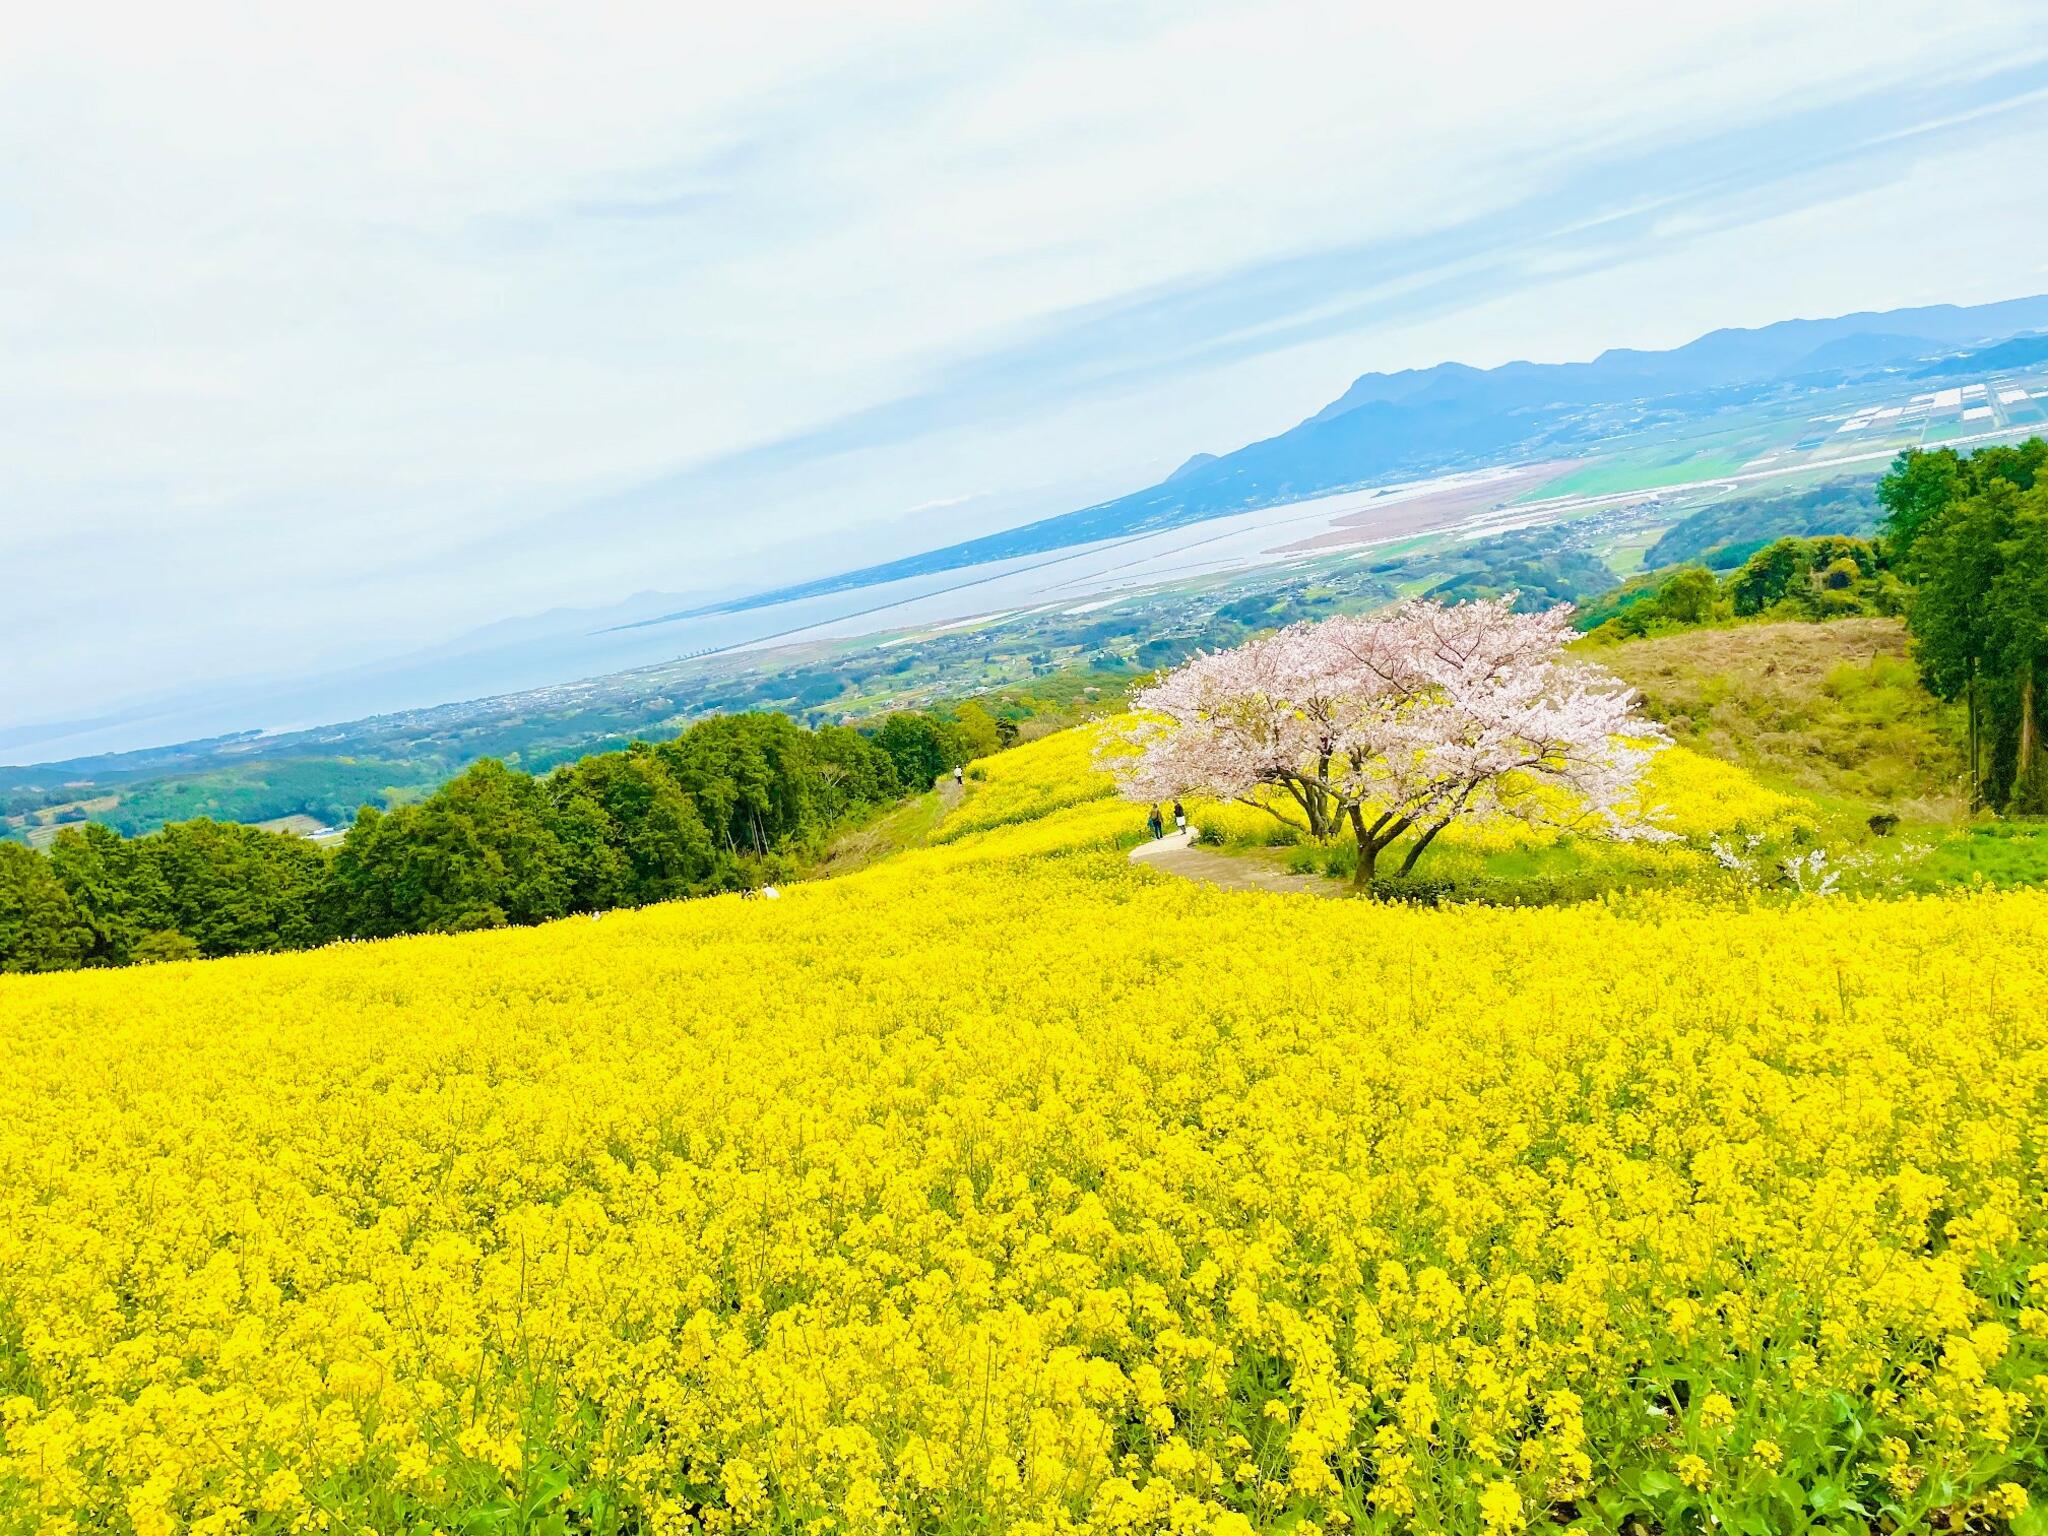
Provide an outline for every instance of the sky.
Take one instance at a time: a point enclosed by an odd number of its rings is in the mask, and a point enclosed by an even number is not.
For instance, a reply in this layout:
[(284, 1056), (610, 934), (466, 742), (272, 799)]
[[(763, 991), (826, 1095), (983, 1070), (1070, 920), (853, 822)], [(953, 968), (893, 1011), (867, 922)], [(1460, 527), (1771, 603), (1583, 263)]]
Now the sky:
[(1195, 451), (1220, 452), (1293, 425), (1370, 369), (1591, 357), (1606, 346), (1674, 346), (1716, 326), (2048, 292), (2048, 204), (2031, 187), (2048, 155), (2048, 43), (2036, 0), (1720, 0), (1688, 6), (1284, 4), (592, 4), (108, 5), (14, 6), (0, 45), (0, 729), (106, 710), (168, 690), (363, 665), (520, 614), (613, 603), (634, 593), (730, 594), (901, 555), (1142, 487)]

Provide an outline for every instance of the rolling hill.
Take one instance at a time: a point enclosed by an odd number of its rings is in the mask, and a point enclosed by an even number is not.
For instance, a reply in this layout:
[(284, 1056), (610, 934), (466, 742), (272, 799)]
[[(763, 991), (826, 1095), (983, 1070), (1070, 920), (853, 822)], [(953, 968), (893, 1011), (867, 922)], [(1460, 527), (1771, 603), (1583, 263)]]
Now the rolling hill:
[[(1392, 1508), (1459, 1532), (1809, 1530), (1815, 1504), (1897, 1512), (1897, 1529), (2002, 1530), (2048, 1471), (2033, 1416), (2048, 1355), (2039, 1102), (2048, 1090), (2048, 898), (2033, 890), (1890, 901), (1802, 894), (1714, 903), (1670, 896), (1516, 911), (1337, 902), (1213, 889), (1131, 863), (1136, 812), (1087, 771), (1087, 744), (1053, 736), (993, 759), (925, 845), (770, 901), (720, 897), (508, 930), (0, 982), (0, 1504), (20, 1530), (1063, 1533), (1381, 1531)], [(1677, 807), (1702, 834), (1726, 821), (1726, 797), (1688, 793)]]

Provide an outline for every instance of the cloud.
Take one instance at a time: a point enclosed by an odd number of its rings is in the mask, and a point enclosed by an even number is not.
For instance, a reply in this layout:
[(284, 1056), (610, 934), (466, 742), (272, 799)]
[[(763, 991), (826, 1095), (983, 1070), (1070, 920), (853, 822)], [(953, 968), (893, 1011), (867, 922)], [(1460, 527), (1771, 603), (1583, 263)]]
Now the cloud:
[(2048, 61), (2027, 63), (1979, 77), (1882, 87), (1823, 107), (1795, 107), (1693, 140), (1640, 145), (1576, 166), (1514, 202), (1411, 237), (1371, 240), (1286, 256), (1126, 294), (1048, 318), (1025, 334), (932, 366), (918, 390), (707, 462), (599, 506), (599, 516), (667, 506), (678, 496), (727, 494), (753, 474), (809, 468), (846, 453), (907, 441), (1058, 398), (1088, 397), (1201, 372), (1403, 319), (1409, 323), (1477, 300), (1630, 262), (1647, 249), (1764, 222), (1780, 213), (1897, 178), (1911, 156), (1932, 153), (2000, 114), (2047, 120)]
[[(2042, 137), (2043, 43), (2025, 0), (1646, 8), (1594, 0), (1559, 15), (1530, 6), (1174, 5), (547, 6), (379, 1), (323, 12), (238, 4), (42, 7), (14, 21), (0, 72), (0, 561), (15, 581), (0, 627), (11, 666), (0, 723), (99, 708), (181, 679), (367, 659), (510, 613), (659, 586), (727, 585), (901, 553), (943, 510), (969, 532), (1131, 487), (1197, 449), (1224, 449), (1307, 415), (1364, 369), (1673, 342), (1707, 326), (1901, 300), (1989, 297), (2035, 285), (2048, 217), (2015, 192)], [(1924, 208), (1908, 222), (1876, 192), (1911, 185)]]

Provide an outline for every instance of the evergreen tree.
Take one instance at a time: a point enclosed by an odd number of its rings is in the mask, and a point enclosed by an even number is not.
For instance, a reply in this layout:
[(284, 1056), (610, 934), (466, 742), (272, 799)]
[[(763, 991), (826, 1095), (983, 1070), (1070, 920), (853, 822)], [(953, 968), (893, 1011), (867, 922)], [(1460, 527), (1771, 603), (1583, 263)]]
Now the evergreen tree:
[(18, 843), (0, 840), (0, 971), (39, 971), (65, 969), (85, 964), (93, 952), (97, 938), (90, 922), (78, 912), (44, 856)]
[(1888, 510), (1887, 537), (1901, 551), (1912, 588), (1906, 615), (1923, 681), (1937, 697), (1966, 701), (1973, 802), (2034, 812), (2048, 811), (2048, 766), (2043, 763), (2041, 691), (2048, 657), (2048, 542), (2040, 523), (2048, 503), (2048, 443), (2038, 437), (2018, 446), (1989, 447), (1962, 458), (1949, 451), (1903, 454), (1880, 486), (1880, 499)]

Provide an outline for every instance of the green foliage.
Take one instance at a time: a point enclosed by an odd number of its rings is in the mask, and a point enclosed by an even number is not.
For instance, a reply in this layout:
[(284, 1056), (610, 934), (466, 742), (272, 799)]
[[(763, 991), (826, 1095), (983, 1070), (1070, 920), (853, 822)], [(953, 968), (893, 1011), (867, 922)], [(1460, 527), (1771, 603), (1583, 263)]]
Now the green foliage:
[(1712, 504), (1684, 518), (1665, 531), (1645, 553), (1644, 564), (1649, 570), (1696, 562), (1717, 570), (1732, 569), (1774, 540), (1788, 535), (1805, 538), (1828, 534), (1864, 537), (1876, 532), (1880, 511), (1872, 481), (1843, 479), (1792, 495), (1737, 497)]
[(1837, 617), (1898, 614), (1904, 603), (1903, 589), (1889, 569), (1884, 546), (1860, 539), (1832, 535), (1806, 539), (1783, 537), (1753, 554), (1726, 582), (1727, 598), (1736, 616), (1823, 620)]
[(1965, 457), (1948, 450), (1903, 453), (1880, 485), (1880, 499), (1888, 510), (1887, 532), (1914, 586), (1906, 612), (1922, 677), (1928, 689), (1943, 699), (1964, 700), (1968, 716), (1972, 791), (1992, 806), (2037, 813), (2048, 809), (2048, 754), (2041, 737), (2042, 694), (2048, 687), (2048, 482), (2040, 478), (2048, 462), (2048, 443), (2037, 437), (2022, 445), (1987, 447)]
[(136, 946), (147, 934), (174, 927), (169, 889), (152, 839), (125, 839), (107, 826), (91, 823), (61, 831), (48, 850), (51, 869), (93, 931), (92, 963), (126, 964)]
[(92, 927), (77, 910), (45, 858), (18, 844), (0, 842), (0, 972), (59, 970), (83, 964), (93, 949)]
[(1932, 892), (1959, 885), (1984, 884), (2002, 887), (2048, 884), (2048, 824), (2021, 819), (1977, 823), (1936, 839), (1925, 856), (1907, 868), (1896, 881), (1897, 887), (1911, 892)]
[(1885, 529), (1902, 561), (1909, 561), (1921, 531), (1965, 491), (1964, 462), (1953, 449), (1901, 453), (1879, 485), (1878, 499), (1885, 512)]
[(133, 963), (157, 963), (200, 958), (201, 952), (196, 942), (176, 930), (166, 929), (148, 934), (136, 942), (130, 955)]
[(35, 970), (299, 948), (335, 939), (520, 924), (776, 879), (821, 848), (832, 828), (899, 799), (905, 781), (883, 735), (922, 770), (927, 754), (944, 769), (1002, 738), (989, 710), (978, 705), (947, 721), (926, 713), (894, 715), (875, 740), (842, 725), (808, 731), (780, 713), (727, 716), (699, 722), (673, 740), (587, 756), (540, 778), (491, 758), (474, 764), (415, 804), (361, 807), (339, 849), (331, 854), (296, 836), (200, 817), (133, 839), (95, 822), (66, 827), (43, 856), (15, 843), (0, 844), (0, 969)]
[(875, 744), (887, 755), (900, 782), (909, 789), (920, 791), (929, 788), (937, 778), (968, 758), (967, 745), (957, 732), (929, 714), (900, 712), (887, 716), (874, 738)]
[(1577, 605), (1573, 620), (1575, 627), (1583, 633), (1600, 633), (1603, 638), (1626, 638), (1641, 631), (1636, 625), (1648, 626), (1652, 615), (1645, 615), (1626, 626), (1607, 631), (1604, 627), (1638, 605), (1654, 601), (1661, 585), (1670, 573), (1662, 571), (1639, 574)]
[(702, 804), (678, 779), (661, 751), (637, 745), (622, 752), (593, 755), (554, 772), (546, 782), (556, 831), (573, 872), (568, 904), (579, 911), (640, 904), (682, 894), (711, 880), (721, 861)]
[[(953, 724), (961, 744), (970, 758), (992, 755), (1006, 744), (998, 722), (980, 703), (970, 700), (958, 706), (953, 714)], [(1014, 740), (1016, 732), (1013, 724), (1009, 739)]]
[(303, 839), (257, 828), (203, 820), (174, 824), (145, 840), (166, 900), (161, 919), (146, 923), (151, 930), (170, 928), (188, 936), (207, 956), (304, 947), (325, 940), (319, 914), (326, 855)]
[(126, 839), (96, 823), (64, 829), (52, 843), (48, 866), (92, 934), (82, 964), (126, 964), (149, 935), (175, 931), (208, 956), (307, 946), (325, 937), (319, 913), (327, 860), (317, 848), (300, 838), (241, 825), (195, 818), (139, 839)]
[(573, 884), (568, 851), (553, 824), (547, 794), (540, 782), (491, 759), (474, 766), (419, 805), (384, 813), (365, 807), (334, 860), (328, 885), (327, 916), (334, 933), (355, 937), (382, 937), (418, 931), (452, 931), (558, 917), (568, 913)]
[(810, 733), (779, 713), (721, 716), (698, 723), (679, 737), (654, 749), (661, 765), (697, 807), (714, 846), (731, 856), (747, 851), (759, 856), (840, 818), (848, 807), (844, 797), (835, 794), (833, 783), (817, 770), (819, 758)]
[(1689, 627), (1709, 623), (1720, 614), (1722, 602), (1720, 586), (1710, 571), (1695, 567), (1676, 572), (1659, 587), (1656, 599), (1657, 606), (1671, 623)]
[(1649, 575), (1623, 585), (1582, 609), (1574, 622), (1600, 643), (1640, 638), (1742, 619), (1793, 619), (1809, 621), (1899, 613), (1905, 602), (1904, 588), (1889, 568), (1884, 545), (1856, 538), (1827, 534), (1815, 538), (1783, 537), (1754, 552), (1725, 580), (1699, 564)]
[(1730, 606), (1715, 575), (1704, 567), (1692, 566), (1651, 579), (1640, 579), (1581, 613), (1575, 622), (1590, 630), (1595, 641), (1609, 642), (1701, 626), (1730, 616)]

